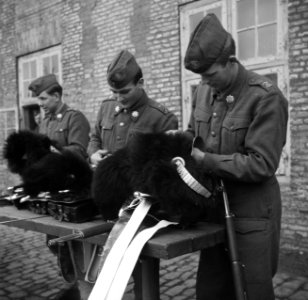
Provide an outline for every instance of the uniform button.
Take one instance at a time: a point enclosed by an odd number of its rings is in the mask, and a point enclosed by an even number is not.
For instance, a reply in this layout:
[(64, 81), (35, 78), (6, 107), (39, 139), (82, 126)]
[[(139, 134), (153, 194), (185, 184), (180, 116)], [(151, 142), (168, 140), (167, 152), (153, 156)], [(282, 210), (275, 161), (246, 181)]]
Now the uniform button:
[(217, 117), (217, 113), (215, 111), (213, 114), (214, 119), (215, 118)]
[(211, 134), (214, 138), (216, 135), (217, 134), (213, 131), (212, 130)]
[(119, 140), (122, 138), (119, 136), (118, 135), (116, 139)]
[(119, 125), (120, 126), (124, 126), (126, 124), (124, 122), (120, 122)]

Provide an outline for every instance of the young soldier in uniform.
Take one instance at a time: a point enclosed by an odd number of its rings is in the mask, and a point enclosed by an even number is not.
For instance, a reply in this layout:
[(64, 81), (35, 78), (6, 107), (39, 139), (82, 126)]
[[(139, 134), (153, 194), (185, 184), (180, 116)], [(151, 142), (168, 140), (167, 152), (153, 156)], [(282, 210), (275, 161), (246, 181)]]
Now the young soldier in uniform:
[(58, 83), (54, 74), (49, 74), (38, 78), (29, 85), (29, 88), (38, 99), (40, 107), (45, 111), (45, 117), (40, 125), (39, 132), (46, 135), (51, 139), (57, 141), (60, 146), (79, 154), (86, 159), (87, 155), (87, 148), (89, 140), (90, 126), (88, 121), (84, 115), (80, 111), (70, 108), (69, 106), (62, 102), (62, 88), (59, 83)]
[[(38, 99), (40, 107), (44, 110), (45, 115), (39, 126), (39, 132), (46, 135), (51, 139), (56, 141), (60, 146), (77, 154), (87, 160), (87, 150), (89, 139), (90, 129), (90, 125), (84, 114), (77, 110), (71, 108), (62, 101), (62, 87), (58, 82), (54, 74), (49, 74), (38, 78), (29, 85), (29, 88)], [(63, 277), (69, 282), (74, 280), (73, 271), (73, 265), (69, 251), (68, 244), (65, 243), (56, 249), (51, 249), (52, 252), (57, 255)], [(74, 248), (81, 248), (82, 243), (78, 241), (73, 241)], [(47, 235), (47, 241), (56, 237), (57, 236)], [(53, 148), (52, 151), (58, 151)]]
[(88, 151), (92, 165), (97, 165), (104, 156), (117, 150), (125, 146), (129, 139), (140, 132), (144, 133), (151, 132), (160, 132), (178, 128), (178, 122), (176, 116), (172, 113), (168, 111), (166, 107), (149, 98), (143, 88), (143, 74), (133, 55), (128, 50), (123, 50), (118, 53), (109, 66), (107, 72), (107, 80), (114, 97), (103, 101), (99, 110), (93, 134), (91, 136)]
[[(281, 92), (270, 80), (245, 69), (235, 58), (235, 46), (233, 38), (222, 26), (214, 14), (208, 14), (198, 25), (191, 36), (184, 60), (185, 68), (201, 75), (202, 80), (197, 89), (193, 101), (193, 108), (188, 130), (192, 135), (202, 137), (205, 147), (201, 150), (193, 148), (192, 155), (205, 171), (224, 180), (230, 203), (230, 208), (235, 216), (235, 228), (240, 258), (245, 267), (244, 274), (249, 300), (274, 300), (272, 278), (277, 270), (281, 216), (281, 202), (279, 186), (275, 174), (286, 139), (288, 112), (288, 104)], [(209, 299), (214, 300), (235, 299), (232, 275), (226, 245), (221, 245), (202, 251), (197, 276), (197, 299)], [(224, 222), (224, 210), (221, 206), (211, 217), (212, 221)]]
[[(149, 98), (143, 88), (143, 76), (142, 71), (135, 58), (128, 50), (121, 50), (114, 58), (107, 70), (107, 80), (114, 97), (103, 101), (99, 110), (94, 130), (90, 138), (88, 152), (92, 165), (95, 166), (106, 156), (125, 146), (131, 137), (139, 133), (154, 133), (177, 129), (178, 127), (178, 121), (175, 115), (169, 111), (166, 107)], [(135, 294), (136, 300), (140, 298), (138, 287), (135, 287)], [(133, 275), (135, 279), (139, 274), (135, 271)]]

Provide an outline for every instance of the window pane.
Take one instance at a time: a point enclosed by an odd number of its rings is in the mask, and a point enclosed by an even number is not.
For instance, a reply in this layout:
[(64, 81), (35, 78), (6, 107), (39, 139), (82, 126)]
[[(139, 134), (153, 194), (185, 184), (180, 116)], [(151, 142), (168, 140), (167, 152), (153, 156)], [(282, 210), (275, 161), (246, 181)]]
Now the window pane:
[(214, 13), (220, 21), (221, 23), (222, 21), (222, 16), (221, 7), (218, 7), (210, 9), (206, 12), (209, 13)]
[(277, 15), (277, 13), (276, 0), (258, 0), (258, 24), (263, 24), (261, 23), (276, 21)]
[(199, 12), (194, 14), (193, 14), (189, 16), (189, 18), (190, 34), (191, 34), (198, 24), (202, 19), (204, 14), (202, 13), (204, 12)]
[(255, 55), (255, 41), (254, 34), (255, 36), (254, 30), (245, 30), (247, 31), (240, 32), (238, 35), (238, 44), (239, 54), (239, 58), (244, 60), (246, 59), (253, 58)]
[(29, 63), (27, 62), (22, 64), (23, 72), (23, 80), (27, 80), (29, 77)]
[(31, 61), (31, 79), (35, 79), (37, 77), (36, 70), (36, 61)]
[(255, 25), (255, 0), (240, 0), (238, 1), (237, 2), (237, 28), (239, 29), (244, 28)]
[(50, 59), (49, 57), (45, 57), (43, 60), (43, 75), (51, 74), (50, 73), (51, 70), (50, 65)]
[(60, 65), (58, 63), (59, 59), (58, 55), (53, 55), (52, 58), (52, 73), (57, 74), (59, 70), (58, 66)]
[(24, 81), (23, 84), (23, 97), (28, 97), (28, 92), (29, 82), (28, 81)]
[(276, 54), (277, 36), (276, 24), (273, 25), (265, 26), (258, 29), (258, 39), (259, 43), (258, 56), (263, 56), (274, 55)]

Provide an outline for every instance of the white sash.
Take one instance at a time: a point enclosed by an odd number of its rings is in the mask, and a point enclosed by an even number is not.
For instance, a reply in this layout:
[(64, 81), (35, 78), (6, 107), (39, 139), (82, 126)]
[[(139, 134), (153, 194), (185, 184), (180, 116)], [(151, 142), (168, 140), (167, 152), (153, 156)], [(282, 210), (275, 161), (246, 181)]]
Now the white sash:
[(125, 291), (127, 284), (135, 266), (141, 252), (143, 248), (146, 243), (157, 231), (170, 225), (175, 225), (179, 223), (170, 222), (165, 220), (162, 220), (155, 225), (155, 226), (145, 229), (138, 233), (131, 243), (127, 249), (121, 262), (119, 266), (115, 277), (111, 285), (107, 297), (103, 300), (121, 300)]
[(134, 236), (143, 220), (150, 209), (151, 205), (145, 198), (141, 198), (139, 205), (135, 209), (130, 219), (125, 227), (119, 236), (116, 240), (109, 253), (105, 261), (102, 269), (98, 277), (91, 293), (88, 300), (101, 300), (106, 299), (107, 294), (117, 272), (119, 266), (127, 248)]

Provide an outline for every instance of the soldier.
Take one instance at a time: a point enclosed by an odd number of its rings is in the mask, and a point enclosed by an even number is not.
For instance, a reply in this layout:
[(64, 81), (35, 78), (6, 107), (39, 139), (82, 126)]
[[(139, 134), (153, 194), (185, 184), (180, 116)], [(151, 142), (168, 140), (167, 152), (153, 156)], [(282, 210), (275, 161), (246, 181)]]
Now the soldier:
[[(49, 74), (38, 78), (29, 85), (29, 88), (38, 99), (40, 107), (43, 109), (45, 115), (39, 126), (39, 132), (46, 135), (51, 139), (55, 141), (63, 148), (72, 151), (87, 160), (87, 150), (89, 139), (90, 129), (90, 125), (84, 114), (77, 110), (71, 108), (62, 101), (62, 87), (58, 82), (54, 74)], [(74, 269), (74, 262), (72, 261), (68, 243), (64, 243), (56, 248), (50, 248), (53, 253), (57, 255), (58, 261), (63, 277), (69, 282), (74, 281), (75, 277), (73, 269)], [(82, 247), (82, 243), (78, 241), (74, 241), (74, 248), (78, 249)], [(56, 236), (51, 235), (47, 235), (47, 244), (50, 239), (56, 238)], [(54, 148), (50, 150), (58, 151)]]
[(79, 111), (71, 108), (62, 101), (62, 87), (57, 81), (55, 74), (49, 74), (38, 78), (29, 85), (29, 88), (38, 99), (40, 107), (45, 111), (45, 117), (40, 125), (39, 132), (46, 135), (51, 139), (57, 141), (60, 146), (66, 149), (68, 149), (80, 155), (86, 159), (87, 155), (87, 148), (89, 140), (90, 126), (88, 121), (84, 115)]
[[(235, 57), (235, 44), (233, 38), (223, 27), (214, 14), (208, 14), (198, 25), (191, 36), (184, 60), (185, 68), (201, 75), (202, 80), (198, 86), (193, 99), (193, 108), (188, 129), (192, 135), (202, 137), (204, 144), (203, 150), (193, 148), (192, 155), (206, 172), (223, 179), (230, 199), (230, 208), (235, 216), (236, 237), (241, 261), (244, 265), (244, 276), (249, 300), (265, 299), (274, 300), (272, 278), (277, 270), (281, 216), (281, 200), (279, 186), (275, 174), (286, 139), (288, 112), (288, 104), (281, 92), (270, 80), (246, 69)], [(220, 245), (201, 252), (197, 278), (197, 299), (235, 299), (231, 269), (225, 245)], [(209, 216), (211, 221), (224, 222), (224, 207), (219, 207)]]
[(92, 165), (96, 165), (102, 160), (104, 156), (121, 148), (125, 145), (131, 137), (138, 133), (157, 132), (165, 131), (177, 128), (178, 124), (176, 116), (172, 113), (168, 111), (166, 107), (149, 98), (143, 88), (143, 74), (133, 55), (128, 50), (123, 50), (118, 53), (109, 66), (107, 70), (107, 80), (114, 97), (103, 101), (99, 110), (93, 134), (91, 136), (88, 151)]
[[(107, 80), (114, 97), (103, 101), (99, 110), (94, 130), (90, 138), (88, 152), (92, 165), (95, 166), (106, 156), (125, 146), (129, 140), (136, 134), (141, 133), (154, 133), (177, 129), (178, 127), (178, 121), (175, 115), (169, 111), (166, 107), (149, 98), (143, 88), (143, 73), (134, 56), (127, 50), (122, 50), (113, 59), (107, 70)], [(135, 293), (136, 299), (139, 299), (139, 288), (135, 286)], [(134, 278), (138, 278), (139, 274), (135, 271), (133, 274)], [(84, 290), (88, 289), (89, 294), (91, 288), (84, 286)]]

